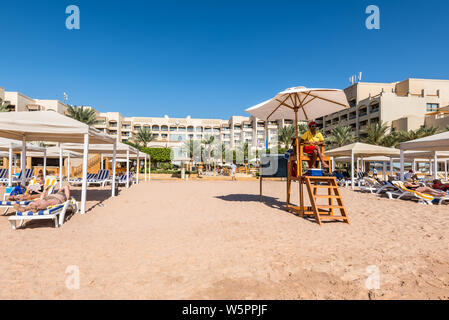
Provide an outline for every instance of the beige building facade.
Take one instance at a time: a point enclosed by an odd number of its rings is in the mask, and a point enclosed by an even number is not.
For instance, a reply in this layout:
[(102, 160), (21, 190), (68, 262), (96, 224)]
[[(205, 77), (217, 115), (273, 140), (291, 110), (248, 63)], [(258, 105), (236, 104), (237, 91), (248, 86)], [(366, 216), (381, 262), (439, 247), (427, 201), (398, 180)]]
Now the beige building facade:
[(67, 105), (57, 100), (44, 100), (31, 98), (21, 93), (17, 92), (10, 92), (6, 91), (2, 88), (0, 88), (0, 99), (4, 102), (8, 102), (10, 111), (22, 112), (27, 111), (55, 111), (64, 115), (67, 109)]
[(371, 125), (378, 123), (386, 123), (390, 126), (392, 130), (416, 130), (423, 126), (429, 126), (431, 122), (427, 118), (427, 114), (446, 108), (449, 104), (449, 80), (415, 79), (407, 79), (403, 81), (392, 83), (365, 83), (361, 82), (344, 89), (350, 105), (350, 109), (335, 113), (319, 119), (319, 123), (322, 124), (324, 134), (330, 134), (333, 129), (340, 126), (350, 126), (355, 134), (360, 137), (366, 136), (366, 129)]
[(216, 142), (220, 142), (230, 148), (234, 148), (247, 142), (253, 148), (265, 148), (265, 136), (267, 131), (270, 142), (270, 147), (277, 146), (278, 129), (285, 125), (293, 122), (289, 121), (272, 121), (268, 123), (268, 128), (265, 127), (265, 122), (254, 117), (232, 116), (229, 120), (217, 119), (206, 119), (192, 118), (188, 116), (184, 118), (171, 118), (167, 115), (163, 117), (123, 117), (119, 112), (108, 112), (106, 113), (97, 113), (97, 120), (95, 127), (105, 133), (116, 137), (118, 141), (125, 142), (134, 142), (136, 134), (141, 128), (145, 127), (151, 130), (155, 140), (149, 143), (148, 147), (167, 147), (174, 148), (183, 146), (187, 140), (202, 140), (210, 136), (214, 136)]

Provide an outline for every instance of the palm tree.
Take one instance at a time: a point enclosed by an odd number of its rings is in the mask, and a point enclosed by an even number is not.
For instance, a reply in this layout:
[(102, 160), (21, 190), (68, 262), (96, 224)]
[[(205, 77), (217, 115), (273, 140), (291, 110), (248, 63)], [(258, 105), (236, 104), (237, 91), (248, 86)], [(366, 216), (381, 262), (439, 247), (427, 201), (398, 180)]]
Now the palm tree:
[(375, 145), (381, 145), (382, 141), (385, 137), (389, 128), (389, 126), (385, 123), (381, 123), (379, 122), (374, 125), (369, 126), (367, 130), (366, 129), (367, 136), (364, 140), (365, 143), (367, 143)]
[(381, 146), (388, 147), (398, 147), (401, 142), (403, 142), (401, 138), (401, 132), (393, 131), (386, 135), (385, 135), (381, 141)]
[(208, 161), (209, 161), (211, 154), (212, 150), (211, 146), (214, 142), (215, 141), (215, 137), (211, 135), (206, 135), (202, 141), (203, 146), (204, 145), (205, 156), (205, 160)]
[(243, 154), (243, 159), (244, 163), (247, 163), (249, 159), (248, 160), (249, 154), (249, 143), (247, 142), (244, 143), (239, 145), (239, 146), (236, 151), (240, 154)]
[(0, 104), (0, 112), (8, 112), (10, 111), (8, 107), (9, 107), (9, 103), (7, 102), (3, 102), (1, 103)]
[(292, 140), (295, 136), (295, 129), (293, 125), (288, 125), (290, 126), (286, 126), (282, 127), (279, 131), (278, 138), (279, 143), (284, 145), (284, 147), (288, 148), (288, 147), (291, 143)]
[(426, 127), (422, 127), (416, 130), (405, 131), (401, 131), (399, 134), (401, 142), (403, 142), (417, 139), (433, 135), (439, 132), (437, 127), (432, 127), (424, 128)]
[(147, 147), (148, 143), (154, 140), (155, 140), (155, 138), (151, 131), (148, 127), (141, 127), (137, 132), (135, 136), (134, 135), (134, 139), (137, 144), (141, 144), (143, 147)]
[(349, 126), (345, 126), (341, 127), (337, 127), (332, 130), (330, 135), (327, 138), (327, 143), (334, 147), (341, 147), (355, 142), (356, 138), (355, 133), (351, 131), (351, 127)]
[(70, 117), (74, 119), (84, 123), (88, 125), (93, 125), (96, 121), (96, 114), (94, 109), (93, 108), (81, 106), (81, 107), (74, 106), (68, 105), (67, 110), (69, 118)]
[(425, 137), (430, 136), (437, 134), (439, 130), (438, 127), (430, 126), (432, 127), (422, 127), (419, 129), (418, 130), (421, 137)]
[(303, 123), (299, 123), (301, 124), (298, 124), (298, 134), (300, 137), (306, 132), (309, 130), (308, 124)]

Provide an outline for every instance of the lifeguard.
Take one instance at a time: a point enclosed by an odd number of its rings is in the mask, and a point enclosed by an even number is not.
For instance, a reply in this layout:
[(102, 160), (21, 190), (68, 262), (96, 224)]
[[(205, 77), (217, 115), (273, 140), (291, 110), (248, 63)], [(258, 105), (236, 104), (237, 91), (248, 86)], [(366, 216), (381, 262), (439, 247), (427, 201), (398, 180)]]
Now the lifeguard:
[(324, 144), (324, 140), (323, 136), (317, 129), (317, 124), (313, 121), (308, 124), (309, 130), (303, 134), (300, 140), (301, 143), (304, 144), (304, 153), (309, 154), (311, 158), (311, 160), (309, 164), (311, 168), (317, 168), (317, 159), (321, 160), (322, 167), (329, 168), (329, 167), (323, 159), (323, 156), (321, 152), (321, 148)]

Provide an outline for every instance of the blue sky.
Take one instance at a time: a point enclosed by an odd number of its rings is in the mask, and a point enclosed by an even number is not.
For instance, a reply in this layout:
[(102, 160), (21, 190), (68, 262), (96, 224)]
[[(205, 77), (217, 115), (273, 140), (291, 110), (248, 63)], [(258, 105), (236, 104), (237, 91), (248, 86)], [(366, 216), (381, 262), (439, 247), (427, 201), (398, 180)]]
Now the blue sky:
[[(0, 85), (8, 91), (18, 91), (34, 98), (63, 100), (63, 92), (69, 93), (69, 103), (77, 105), (92, 105), (100, 111), (118, 111), (127, 116), (162, 116), (166, 114), (172, 117), (228, 118), (232, 115), (245, 115), (245, 109), (266, 99), (288, 87), (295, 86), (343, 88), (349, 85), (348, 78), (359, 71), (363, 71), (363, 82), (392, 82), (410, 77), (449, 79), (449, 2), (445, 0), (408, 1), (394, 0), (325, 0), (321, 1), (211, 0), (157, 1), (117, 0), (2, 1), (0, 25), (1, 48), (0, 53)], [(67, 30), (65, 8), (72, 4), (78, 5), (81, 13), (81, 30)], [(381, 30), (367, 30), (365, 8), (371, 4), (377, 5), (381, 12)]]

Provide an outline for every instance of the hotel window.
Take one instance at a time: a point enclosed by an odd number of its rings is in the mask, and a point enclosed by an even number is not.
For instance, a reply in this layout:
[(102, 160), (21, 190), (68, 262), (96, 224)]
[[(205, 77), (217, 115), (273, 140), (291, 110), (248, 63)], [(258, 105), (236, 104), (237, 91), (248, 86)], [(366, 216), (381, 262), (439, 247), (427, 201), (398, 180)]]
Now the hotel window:
[(241, 126), (239, 125), (234, 125), (234, 130), (240, 130), (241, 128)]
[(203, 132), (203, 128), (201, 127), (197, 127), (196, 130), (196, 132)]
[(170, 129), (171, 132), (173, 132), (177, 131), (177, 127), (173, 126), (171, 126)]
[(202, 139), (202, 135), (201, 134), (197, 134), (199, 135), (196, 135), (197, 140), (198, 139)]
[(152, 131), (159, 131), (159, 126), (157, 125), (153, 125), (152, 127)]
[(209, 127), (206, 127), (205, 130), (205, 132), (209, 133), (213, 130)]
[(142, 127), (140, 125), (136, 125), (135, 127), (134, 125), (134, 130), (138, 130)]
[(162, 126), (161, 129), (161, 131), (168, 131), (168, 126)]
[(178, 130), (180, 132), (186, 132), (186, 128), (184, 127), (179, 127)]
[(187, 129), (188, 132), (194, 132), (194, 127), (193, 126), (189, 126)]
[(213, 128), (213, 132), (216, 133), (220, 133), (220, 128)]
[(426, 111), (429, 112), (434, 112), (439, 110), (439, 104), (435, 103), (427, 103), (426, 107)]
[(163, 139), (167, 139), (168, 135), (166, 134), (161, 134), (161, 138)]
[(185, 141), (186, 139), (185, 140), (185, 135), (179, 134), (171, 134), (170, 137), (170, 141)]
[(188, 135), (189, 139), (193, 139), (194, 138), (194, 134), (190, 134)]
[(252, 125), (250, 124), (244, 124), (244, 128), (247, 129), (251, 129), (252, 127)]

